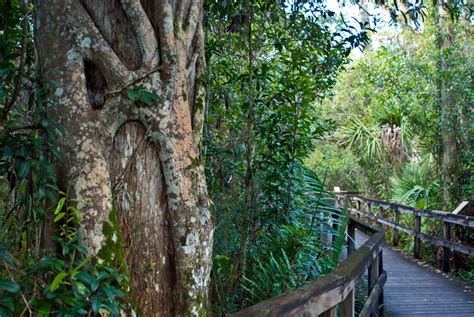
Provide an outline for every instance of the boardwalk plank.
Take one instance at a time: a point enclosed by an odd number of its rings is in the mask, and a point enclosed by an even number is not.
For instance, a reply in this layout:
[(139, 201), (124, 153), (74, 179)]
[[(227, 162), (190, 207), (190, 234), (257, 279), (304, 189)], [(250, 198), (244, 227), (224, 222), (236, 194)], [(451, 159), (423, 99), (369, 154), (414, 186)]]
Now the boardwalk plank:
[[(446, 317), (450, 316), (457, 317), (474, 317), (474, 295), (465, 288), (465, 284), (461, 282), (456, 278), (444, 276), (432, 270), (422, 266), (406, 258), (386, 246), (383, 251), (384, 267), (387, 273), (387, 281), (384, 288), (384, 297), (385, 309), (388, 315), (396, 317), (424, 316), (435, 317), (441, 316)], [(363, 243), (368, 237), (357, 231), (356, 238), (356, 243), (357, 247)]]

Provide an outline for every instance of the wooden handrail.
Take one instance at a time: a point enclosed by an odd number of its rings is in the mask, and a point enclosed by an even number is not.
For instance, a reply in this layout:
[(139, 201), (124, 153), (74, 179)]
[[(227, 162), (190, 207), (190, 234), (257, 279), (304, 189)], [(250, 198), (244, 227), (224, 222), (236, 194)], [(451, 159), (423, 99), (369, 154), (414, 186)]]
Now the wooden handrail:
[(397, 210), (398, 212), (409, 214), (426, 218), (429, 218), (467, 227), (474, 228), (474, 217), (470, 216), (449, 213), (445, 212), (414, 208), (409, 206), (373, 199), (367, 198), (348, 192), (341, 192), (336, 194), (336, 196), (341, 197), (347, 196), (351, 197), (351, 200), (369, 203), (372, 205), (381, 207), (385, 209)]
[[(474, 255), (474, 248), (463, 244), (451, 241), (451, 225), (457, 225), (469, 228), (474, 228), (474, 217), (429, 210), (423, 209), (419, 209), (399, 204), (366, 198), (354, 193), (344, 192), (340, 192), (335, 194), (338, 199), (349, 200), (354, 203), (355, 208), (349, 206), (346, 208), (355, 215), (362, 216), (383, 225), (393, 228), (393, 244), (398, 246), (399, 236), (399, 231), (412, 235), (414, 238), (414, 258), (420, 258), (420, 240), (428, 241), (444, 248), (443, 257), (443, 271), (450, 272), (449, 263), (450, 253), (453, 251), (461, 252), (470, 255)], [(422, 217), (437, 220), (443, 222), (443, 238), (437, 237), (421, 232)], [(399, 224), (400, 216), (401, 213), (409, 214), (415, 216), (415, 226), (413, 229), (405, 227)], [(395, 213), (394, 220), (384, 219), (384, 211), (391, 210)], [(373, 206), (378, 206), (379, 210), (375, 213), (371, 213)], [(368, 207), (363, 211), (362, 203)]]
[[(384, 234), (382, 230), (352, 216), (349, 221), (347, 242), (349, 246), (347, 259), (342, 262), (330, 273), (313, 281), (306, 285), (247, 308), (232, 315), (236, 317), (255, 316), (336, 316), (337, 307), (339, 307), (339, 316), (344, 317), (354, 317), (354, 305), (355, 287), (362, 275), (367, 272), (372, 283), (369, 282), (369, 296), (363, 308), (364, 314), (359, 316), (369, 316), (383, 307), (383, 294), (382, 289), (386, 279), (386, 274), (383, 270), (382, 257), (381, 253), (384, 245)], [(355, 240), (354, 231), (355, 227), (371, 236), (361, 247), (356, 250), (351, 251), (350, 245)]]

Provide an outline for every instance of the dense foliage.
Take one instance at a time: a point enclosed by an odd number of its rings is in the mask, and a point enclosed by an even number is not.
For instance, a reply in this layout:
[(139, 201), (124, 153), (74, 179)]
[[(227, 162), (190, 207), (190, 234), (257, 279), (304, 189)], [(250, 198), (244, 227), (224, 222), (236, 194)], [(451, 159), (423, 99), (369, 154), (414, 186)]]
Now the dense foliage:
[[(244, 306), (272, 297), (324, 274), (335, 266), (343, 239), (346, 216), (336, 209), (320, 178), (305, 167), (303, 161), (313, 148), (315, 140), (320, 139), (333, 127), (333, 121), (324, 119), (321, 115), (320, 103), (335, 83), (337, 75), (347, 61), (350, 49), (366, 43), (368, 34), (348, 28), (337, 31), (333, 20), (334, 12), (327, 10), (324, 4), (311, 1), (279, 2), (257, 1), (234, 3), (208, 1), (208, 36), (207, 47), (209, 70), (209, 100), (205, 130), (206, 146), (207, 176), (210, 194), (214, 204), (217, 226), (215, 234), (213, 284), (213, 301), (216, 312), (221, 313), (234, 311)], [(329, 243), (330, 234), (339, 239), (339, 245)], [(341, 224), (339, 233), (331, 224)]]
[[(210, 0), (205, 3), (207, 77), (197, 79), (207, 83), (208, 91), (204, 129), (204, 151), (208, 187), (216, 224), (211, 292), (212, 308), (217, 316), (229, 313), (302, 285), (332, 270), (341, 254), (348, 214), (336, 206), (330, 192), (335, 185), (344, 190), (361, 190), (369, 195), (422, 208), (451, 208), (459, 199), (474, 199), (472, 78), (473, 74), (471, 24), (454, 22), (451, 18), (459, 16), (459, 1), (445, 2), (448, 14), (440, 14), (437, 7), (428, 9), (422, 1), (382, 2), (393, 18), (409, 23), (417, 29), (404, 29), (365, 52), (361, 58), (350, 61), (350, 50), (368, 45), (368, 20), (351, 22), (328, 9), (322, 1)], [(126, 297), (130, 287), (125, 263), (105, 263), (88, 255), (81, 243), (77, 229), (81, 213), (67, 194), (67, 188), (59, 188), (55, 162), (62, 157), (56, 146), (57, 139), (65, 136), (62, 127), (48, 117), (48, 111), (56, 102), (51, 83), (44, 82), (38, 69), (32, 33), (34, 7), (28, 1), (0, 0), (0, 315), (117, 315), (134, 299)], [(454, 175), (449, 175), (443, 151), (447, 134), (455, 136)], [(159, 97), (138, 86), (127, 90), (127, 98), (149, 105)], [(428, 231), (440, 231), (439, 227), (424, 223)], [(462, 276), (472, 276), (468, 266)]]
[[(400, 33), (389, 29), (391, 40), (384, 39), (383, 33), (379, 38), (377, 49), (366, 51), (360, 59), (355, 60), (341, 77), (335, 89), (335, 95), (326, 102), (328, 116), (337, 122), (338, 128), (331, 136), (313, 155), (320, 157), (328, 149), (353, 158), (342, 167), (328, 166), (328, 183), (333, 186), (338, 186), (339, 170), (353, 165), (362, 169), (363, 173), (358, 175), (358, 182), (350, 184), (356, 188), (341, 187), (348, 190), (361, 190), (373, 196), (416, 205), (416, 201), (410, 202), (402, 199), (399, 191), (393, 189), (403, 184), (403, 174), (408, 178), (415, 173), (420, 175), (418, 182), (405, 191), (409, 192), (415, 186), (427, 187), (440, 186), (442, 158), (441, 139), (441, 126), (448, 124), (440, 106), (440, 80), (447, 81), (454, 109), (449, 118), (456, 123), (456, 140), (458, 147), (458, 187), (454, 190), (456, 199), (472, 200), (472, 154), (472, 88), (470, 84), (472, 73), (472, 43), (468, 23), (452, 24), (447, 18), (442, 22), (447, 28), (440, 28), (431, 20), (427, 20), (423, 32), (407, 29)], [(435, 44), (440, 32), (451, 38), (452, 43), (449, 47), (441, 49)], [(431, 208), (442, 208), (442, 198), (437, 190), (431, 190)], [(451, 66), (446, 70), (439, 69), (439, 60), (442, 56)], [(325, 169), (318, 166), (317, 173), (323, 173)], [(333, 145), (338, 144), (337, 150)]]
[[(427, 8), (426, 19), (420, 29), (403, 28), (401, 31), (387, 26), (375, 36), (372, 48), (353, 61), (346, 71), (340, 76), (332, 97), (325, 101), (328, 117), (336, 121), (337, 129), (326, 140), (320, 142), (307, 162), (320, 176), (325, 172), (328, 185), (350, 191), (361, 191), (366, 195), (420, 208), (452, 211), (462, 200), (473, 201), (473, 187), (473, 116), (472, 91), (473, 56), (472, 25), (463, 19), (454, 23), (446, 12), (442, 13), (436, 8)], [(472, 232), (456, 228), (454, 238), (469, 244), (473, 241)], [(455, 268), (472, 269), (472, 261), (458, 253), (455, 257)], [(440, 225), (428, 221), (423, 223), (423, 231), (439, 236), (443, 233)], [(436, 264), (439, 253), (436, 249), (426, 245), (423, 253)], [(400, 221), (411, 228), (414, 223), (414, 217), (405, 214)], [(413, 246), (410, 239), (407, 235), (401, 243), (408, 249)], [(326, 158), (326, 163), (318, 164), (319, 158)], [(346, 172), (346, 179), (340, 176)]]

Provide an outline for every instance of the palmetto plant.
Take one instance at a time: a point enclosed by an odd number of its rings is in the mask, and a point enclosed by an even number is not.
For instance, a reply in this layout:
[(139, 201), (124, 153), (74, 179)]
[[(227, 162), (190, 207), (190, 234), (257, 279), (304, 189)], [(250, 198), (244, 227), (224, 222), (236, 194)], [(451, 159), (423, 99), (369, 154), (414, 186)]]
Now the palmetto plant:
[(344, 245), (346, 228), (348, 217), (346, 212), (335, 207), (335, 201), (331, 194), (327, 193), (322, 183), (312, 171), (297, 163), (294, 170), (294, 175), (291, 180), (293, 189), (289, 212), (280, 221), (271, 224), (261, 235), (258, 243), (252, 251), (252, 267), (245, 279), (243, 287), (245, 291), (245, 300), (247, 304), (253, 304), (265, 299), (278, 295), (288, 290), (302, 285), (332, 270), (336, 265)]
[(414, 147), (412, 140), (412, 134), (405, 117), (397, 107), (389, 106), (377, 108), (366, 123), (357, 118), (350, 119), (348, 124), (341, 128), (342, 144), (357, 153), (370, 160), (382, 160), (387, 159), (394, 164), (399, 165), (405, 161)]
[(414, 207), (427, 209), (436, 208), (436, 204), (439, 185), (434, 170), (434, 162), (432, 157), (429, 156), (424, 158), (421, 162), (411, 162), (405, 165), (399, 173), (390, 178), (391, 188), (391, 201), (409, 205)]
[(352, 118), (347, 125), (341, 128), (342, 145), (348, 147), (354, 152), (364, 154), (364, 156), (370, 159), (375, 159), (383, 157), (383, 148), (380, 136), (382, 129), (380, 125), (367, 125), (357, 118)]

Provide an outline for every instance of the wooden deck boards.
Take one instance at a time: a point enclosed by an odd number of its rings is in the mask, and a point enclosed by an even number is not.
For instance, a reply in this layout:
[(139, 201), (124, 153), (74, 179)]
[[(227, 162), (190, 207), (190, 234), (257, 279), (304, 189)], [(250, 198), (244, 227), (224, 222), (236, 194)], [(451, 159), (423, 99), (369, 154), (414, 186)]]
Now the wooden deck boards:
[[(384, 288), (384, 295), (385, 309), (388, 316), (401, 316), (405, 317), (414, 316), (457, 316), (474, 317), (474, 295), (467, 289), (465, 284), (460, 282), (457, 278), (440, 274), (431, 269), (426, 268), (394, 251), (388, 247), (384, 247), (383, 258), (384, 268), (387, 273), (387, 281)], [(361, 245), (366, 238), (362, 233), (357, 232), (356, 239), (356, 245)]]

